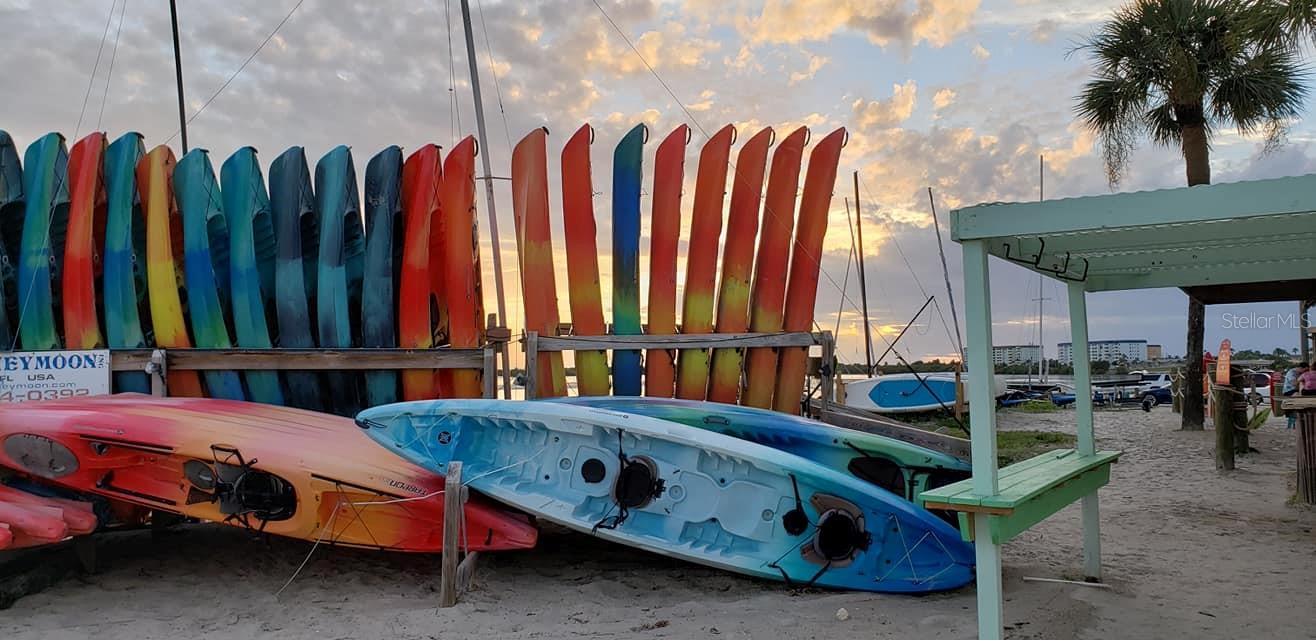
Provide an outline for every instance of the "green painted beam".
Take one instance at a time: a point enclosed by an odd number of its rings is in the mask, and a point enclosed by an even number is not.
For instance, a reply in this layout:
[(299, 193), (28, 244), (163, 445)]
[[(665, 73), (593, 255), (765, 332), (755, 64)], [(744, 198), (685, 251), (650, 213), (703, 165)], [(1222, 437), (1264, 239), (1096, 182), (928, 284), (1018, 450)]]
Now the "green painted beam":
[[(1112, 229), (1158, 224), (1195, 223), (1285, 214), (1311, 214), (1316, 219), (1316, 174), (1293, 177), (1182, 188), (1045, 201), (1032, 203), (982, 204), (953, 211), (951, 215), (952, 239), (958, 241), (1020, 236), (1027, 237), (1105, 228)], [(1303, 231), (1313, 228), (1305, 224)]]
[(1154, 271), (1089, 273), (1083, 288), (1088, 292), (1150, 288), (1185, 287), (1214, 285), (1260, 283), (1278, 280), (1310, 277), (1316, 274), (1316, 256), (1285, 261), (1269, 261), (1230, 265), (1226, 264), (1203, 265), (1190, 268), (1163, 269)]

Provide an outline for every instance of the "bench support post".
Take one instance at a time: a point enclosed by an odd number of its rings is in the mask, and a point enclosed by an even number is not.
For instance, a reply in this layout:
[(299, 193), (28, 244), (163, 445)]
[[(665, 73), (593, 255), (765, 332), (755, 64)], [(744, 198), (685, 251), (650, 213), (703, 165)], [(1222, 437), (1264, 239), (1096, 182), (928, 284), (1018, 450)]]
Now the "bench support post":
[[(1069, 282), (1068, 291), (1074, 373), (1075, 378), (1077, 449), (1079, 455), (1093, 455), (1096, 450), (1095, 443), (1088, 328), (1085, 292), (1082, 283)], [(1095, 491), (1082, 497), (1082, 517), (1085, 578), (1091, 582), (1100, 582), (1101, 576), (1099, 510), (1098, 496)]]
[[(980, 495), (993, 495), (997, 493), (996, 433), (995, 424), (993, 377), (994, 369), (991, 357), (992, 340), (990, 298), (990, 282), (987, 247), (984, 241), (962, 241), (967, 335), (966, 348), (970, 378), (968, 388), (970, 403), (972, 478), (974, 492)], [(980, 640), (999, 640), (1003, 634), (1003, 599), (1000, 546), (993, 543), (988, 516), (973, 518), (975, 535), (978, 636)]]

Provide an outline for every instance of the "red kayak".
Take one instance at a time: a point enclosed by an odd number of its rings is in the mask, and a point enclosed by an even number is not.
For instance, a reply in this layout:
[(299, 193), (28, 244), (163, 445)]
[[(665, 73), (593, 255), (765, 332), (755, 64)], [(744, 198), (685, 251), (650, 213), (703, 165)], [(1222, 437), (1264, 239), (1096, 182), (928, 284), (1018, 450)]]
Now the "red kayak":
[[(122, 394), (13, 405), (0, 412), (0, 464), (68, 488), (174, 513), (272, 534), (343, 545), (411, 552), (440, 552), (442, 543), (444, 478), (408, 463), (371, 441), (350, 419), (296, 409), (236, 401)], [(534, 546), (538, 533), (526, 517), (474, 495), (466, 505), (465, 544), (469, 550), (523, 549)]]
[(77, 500), (39, 496), (0, 484), (0, 501), (20, 506), (54, 508), (59, 510), (69, 535), (81, 535), (91, 533), (96, 529), (98, 522), (90, 503)]

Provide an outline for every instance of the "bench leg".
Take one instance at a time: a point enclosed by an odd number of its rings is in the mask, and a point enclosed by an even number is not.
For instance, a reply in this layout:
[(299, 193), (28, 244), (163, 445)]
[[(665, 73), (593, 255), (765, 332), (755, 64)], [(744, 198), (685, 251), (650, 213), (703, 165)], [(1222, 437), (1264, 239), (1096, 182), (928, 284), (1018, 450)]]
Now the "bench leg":
[(1085, 579), (1089, 582), (1101, 582), (1101, 557), (1098, 494), (1094, 491), (1082, 498), (1082, 513)]
[(992, 543), (989, 517), (972, 518), (975, 534), (977, 607), (978, 611), (978, 640), (1000, 640), (1003, 636), (1003, 606), (1002, 571), (1000, 546)]

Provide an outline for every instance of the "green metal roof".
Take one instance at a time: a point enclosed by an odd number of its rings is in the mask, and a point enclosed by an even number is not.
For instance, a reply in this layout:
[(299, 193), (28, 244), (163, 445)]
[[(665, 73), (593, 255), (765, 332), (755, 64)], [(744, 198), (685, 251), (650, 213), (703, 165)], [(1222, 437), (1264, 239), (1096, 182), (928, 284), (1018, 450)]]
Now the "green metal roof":
[(958, 242), (984, 240), (991, 254), (1058, 279), (1082, 282), (1086, 291), (1098, 291), (1166, 287), (1206, 287), (1316, 278), (1316, 174), (1296, 177), (1024, 203), (990, 203), (962, 208), (951, 213), (952, 238)]

